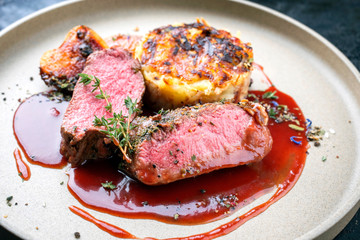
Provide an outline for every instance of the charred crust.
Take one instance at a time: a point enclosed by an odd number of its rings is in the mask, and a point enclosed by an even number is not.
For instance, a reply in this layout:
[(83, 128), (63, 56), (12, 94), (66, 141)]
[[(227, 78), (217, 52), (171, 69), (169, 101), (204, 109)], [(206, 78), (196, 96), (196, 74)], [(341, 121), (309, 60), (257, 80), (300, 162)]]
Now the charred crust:
[[(248, 61), (252, 56), (252, 49), (250, 45), (242, 42), (237, 38), (232, 36), (229, 32), (222, 30), (218, 30), (208, 25), (203, 21), (196, 21), (198, 22), (187, 24), (183, 24), (175, 26), (170, 25), (158, 28), (149, 33), (142, 45), (141, 63), (157, 70), (161, 73), (175, 76), (179, 76), (176, 66), (181, 58), (181, 63), (187, 62), (189, 70), (192, 75), (196, 75), (200, 78), (206, 78), (214, 83), (221, 85), (230, 80), (234, 74), (239, 74), (252, 71), (252, 61)], [(203, 67), (198, 67), (198, 59), (202, 58), (202, 63), (206, 62)], [(215, 66), (218, 70), (216, 74), (211, 71)], [(191, 76), (184, 79), (191, 82)], [(164, 46), (169, 49), (165, 50)]]

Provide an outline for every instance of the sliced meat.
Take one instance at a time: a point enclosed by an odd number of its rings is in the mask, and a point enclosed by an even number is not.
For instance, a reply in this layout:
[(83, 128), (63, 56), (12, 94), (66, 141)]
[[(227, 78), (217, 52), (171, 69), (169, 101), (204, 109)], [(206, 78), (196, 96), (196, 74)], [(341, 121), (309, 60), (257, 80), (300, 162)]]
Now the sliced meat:
[[(93, 127), (94, 114), (100, 118), (103, 116), (107, 118), (112, 117), (112, 114), (105, 109), (106, 103), (105, 99), (96, 99), (95, 95), (100, 94), (98, 89), (92, 93), (92, 84), (86, 85), (79, 82), (75, 87), (73, 96), (64, 115), (61, 131), (62, 139), (60, 152), (65, 156), (72, 165), (77, 165), (88, 159), (92, 159), (108, 157), (111, 153), (111, 147), (110, 140), (105, 138), (104, 134), (100, 132), (100, 127)], [(136, 99), (139, 105), (145, 90), (143, 76), (139, 70), (140, 66), (138, 61), (133, 59), (126, 50), (114, 49), (107, 49), (92, 53), (87, 60), (83, 73), (95, 76), (100, 79), (100, 85), (102, 90), (106, 92), (112, 105), (113, 111), (117, 113), (121, 112), (127, 116), (127, 110), (124, 104), (125, 97), (129, 97), (133, 100)]]
[(164, 184), (178, 180), (195, 176), (223, 168), (227, 168), (262, 160), (272, 148), (272, 138), (266, 125), (268, 118), (267, 114), (262, 106), (258, 104), (253, 104), (245, 101), (239, 104), (228, 104), (214, 103), (182, 108), (148, 118), (136, 118), (133, 123), (139, 126), (133, 134), (132, 140), (136, 150), (132, 157), (133, 162), (125, 166), (125, 170), (144, 183), (150, 185)]
[(105, 41), (93, 30), (83, 25), (77, 26), (70, 30), (66, 36), (64, 41), (59, 48), (45, 52), (41, 58), (40, 63), (40, 74), (42, 78), (48, 86), (53, 86), (59, 90), (72, 92), (78, 78), (77, 75), (83, 71), (87, 57), (93, 52), (95, 51), (104, 49), (108, 47)]
[(135, 49), (136, 47), (139, 43), (142, 37), (140, 36), (134, 35), (130, 35), (118, 34), (116, 35), (105, 39), (105, 40), (109, 47), (122, 48), (127, 50), (133, 55), (134, 55)]

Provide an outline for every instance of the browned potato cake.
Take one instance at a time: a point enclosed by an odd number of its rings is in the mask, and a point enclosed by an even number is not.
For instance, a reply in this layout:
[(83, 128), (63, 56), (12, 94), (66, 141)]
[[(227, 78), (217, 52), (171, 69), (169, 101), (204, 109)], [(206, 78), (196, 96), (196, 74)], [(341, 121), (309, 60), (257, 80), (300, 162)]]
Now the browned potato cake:
[(208, 25), (205, 21), (201, 19), (194, 23), (189, 24), (171, 25), (155, 29), (146, 35), (136, 49), (135, 53), (135, 57), (139, 59), (142, 65), (142, 71), (146, 81), (147, 91), (147, 101), (149, 101), (149, 105), (156, 109), (165, 108), (174, 108), (185, 105), (192, 105), (201, 102), (214, 102), (223, 99), (228, 99), (237, 102), (247, 94), (252, 67), (253, 55), (252, 48), (249, 43), (244, 43), (238, 38), (233, 36), (228, 32), (224, 30), (218, 30)]
[(94, 51), (108, 48), (107, 43), (95, 32), (91, 29), (83, 25), (73, 27), (66, 36), (64, 41), (59, 48), (45, 52), (41, 58), (40, 63), (40, 74), (42, 78), (48, 86), (53, 86), (59, 90), (68, 91), (72, 91), (78, 78), (77, 75), (83, 71), (87, 57)]

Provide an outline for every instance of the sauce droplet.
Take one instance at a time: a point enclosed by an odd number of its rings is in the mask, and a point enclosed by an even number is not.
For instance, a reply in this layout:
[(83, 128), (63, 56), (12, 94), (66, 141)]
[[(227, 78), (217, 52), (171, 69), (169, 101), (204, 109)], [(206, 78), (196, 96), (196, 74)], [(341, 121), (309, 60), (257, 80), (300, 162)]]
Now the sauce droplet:
[(18, 172), (19, 176), (24, 180), (26, 180), (26, 181), (30, 179), (31, 173), (29, 166), (23, 161), (21, 153), (19, 149), (17, 148), (16, 148), (13, 153), (15, 159)]
[(60, 112), (54, 107), (50, 109), (52, 115), (55, 117), (59, 116)]

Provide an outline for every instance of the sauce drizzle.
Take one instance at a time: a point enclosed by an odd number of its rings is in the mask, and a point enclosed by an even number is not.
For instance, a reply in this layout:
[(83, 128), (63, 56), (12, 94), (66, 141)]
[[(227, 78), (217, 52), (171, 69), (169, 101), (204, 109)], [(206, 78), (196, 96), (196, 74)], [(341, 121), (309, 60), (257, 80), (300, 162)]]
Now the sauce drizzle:
[(273, 84), (269, 77), (265, 74), (264, 69), (265, 68), (261, 65), (254, 62), (253, 61), (253, 65), (254, 69), (255, 69), (261, 72), (261, 73), (265, 78), (267, 82), (269, 87), (273, 86)]
[(16, 166), (18, 171), (19, 176), (24, 180), (26, 180), (26, 181), (30, 179), (31, 173), (29, 166), (23, 161), (20, 150), (17, 148), (16, 148), (13, 153), (16, 162)]
[(138, 239), (137, 237), (118, 227), (114, 225), (108, 223), (101, 220), (97, 219), (85, 211), (77, 207), (72, 205), (73, 206), (69, 206), (69, 209), (75, 214), (81, 217), (86, 220), (91, 222), (104, 231), (107, 232), (112, 235), (119, 238), (125, 238)]

